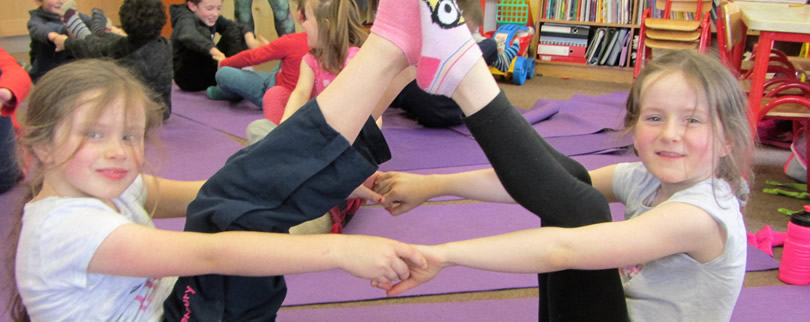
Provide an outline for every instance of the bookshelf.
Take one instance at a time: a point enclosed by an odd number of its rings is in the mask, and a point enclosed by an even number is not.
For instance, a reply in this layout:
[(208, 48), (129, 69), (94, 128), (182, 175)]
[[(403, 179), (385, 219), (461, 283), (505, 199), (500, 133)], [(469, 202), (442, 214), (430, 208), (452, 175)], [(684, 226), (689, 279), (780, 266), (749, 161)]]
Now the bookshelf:
[[(530, 53), (536, 60), (536, 72), (545, 76), (554, 77), (632, 83), (633, 79), (633, 68), (631, 64), (632, 46), (633, 37), (638, 33), (640, 17), (643, 8), (639, 8), (640, 2), (642, 6), (652, 1), (648, 0), (539, 0), (535, 22), (535, 28), (536, 32), (530, 48), (535, 49)], [(630, 44), (624, 58), (625, 64), (621, 66), (611, 66), (539, 60), (536, 51), (540, 42), (541, 26), (547, 23), (552, 23), (558, 25), (572, 25), (589, 26), (591, 34), (588, 44), (593, 40), (593, 33), (599, 28), (620, 28), (627, 29), (630, 39)]]

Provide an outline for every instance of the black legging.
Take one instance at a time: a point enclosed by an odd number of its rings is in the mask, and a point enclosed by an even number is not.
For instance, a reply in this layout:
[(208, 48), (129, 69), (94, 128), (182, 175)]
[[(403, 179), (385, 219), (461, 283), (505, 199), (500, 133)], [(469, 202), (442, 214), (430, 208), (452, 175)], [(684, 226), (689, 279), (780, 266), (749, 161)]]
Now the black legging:
[[(480, 111), (465, 119), (465, 123), (485, 153), (506, 190), (515, 201), (541, 218), (542, 226), (575, 227), (611, 221), (610, 209), (604, 196), (591, 186), (588, 172), (581, 164), (560, 153), (550, 146), (516, 110), (502, 92)], [(540, 321), (629, 321), (621, 280), (617, 269), (599, 270), (566, 270), (557, 272), (538, 274), (539, 290)]]

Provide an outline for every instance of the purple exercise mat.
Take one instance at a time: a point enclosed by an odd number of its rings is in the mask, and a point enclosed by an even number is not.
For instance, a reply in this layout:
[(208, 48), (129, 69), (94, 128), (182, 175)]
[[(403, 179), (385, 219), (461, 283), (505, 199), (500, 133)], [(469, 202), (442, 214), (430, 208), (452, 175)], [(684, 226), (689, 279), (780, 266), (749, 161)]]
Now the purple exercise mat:
[[(517, 298), (510, 299), (457, 302), (403, 304), (365, 305), (356, 307), (307, 309), (283, 308), (278, 313), (278, 321), (330, 321), (334, 322), (377, 321), (404, 322), (404, 321), (437, 322), (518, 321), (533, 322), (538, 320), (537, 298)], [(792, 322), (806, 321), (810, 313), (810, 306), (806, 303), (810, 295), (810, 286), (770, 286), (762, 287), (744, 288), (732, 313), (731, 322), (754, 322), (769, 321)]]
[(384, 171), (399, 170), (397, 171), (431, 168), (436, 168), (484, 164), (488, 162), (482, 150), (474, 140), (447, 129), (436, 129), (420, 128), (416, 129), (400, 128), (384, 128), (382, 131), (388, 143), (392, 155), (392, 159), (380, 165), (380, 170)]
[[(444, 205), (423, 205), (404, 215), (393, 217), (380, 207), (369, 207), (360, 209), (345, 230), (345, 234), (356, 234), (380, 236), (411, 243), (432, 245), (451, 241), (481, 237), (539, 227), (541, 220), (518, 205), (486, 203), (464, 203)], [(341, 271), (333, 270), (324, 272), (288, 275), (286, 277), (289, 290), (283, 305), (294, 305), (375, 299), (385, 297), (383, 292), (369, 286), (368, 282)], [(510, 274), (489, 272), (460, 267), (452, 267), (430, 282), (407, 292), (402, 296), (407, 296), (528, 287), (537, 286), (536, 274)], [(613, 218), (622, 218), (624, 207), (619, 204), (611, 204)]]
[(782, 286), (772, 286), (743, 288), (732, 315), (731, 322), (756, 322), (769, 321), (792, 322), (802, 322), (807, 321), (810, 316), (810, 305), (807, 304), (810, 299), (810, 286), (799, 286), (786, 285)]
[[(393, 217), (380, 207), (364, 208), (360, 209), (345, 230), (345, 234), (360, 234), (386, 237), (410, 243), (427, 244), (436, 244), (456, 240), (487, 236), (540, 226), (540, 219), (517, 205), (510, 205), (487, 203), (466, 203), (449, 205), (427, 205), (419, 207), (404, 215)], [(338, 270), (332, 270), (323, 272), (287, 275), (288, 293), (283, 305), (293, 305), (374, 299), (385, 297), (384, 291), (369, 286), (369, 282)], [(404, 294), (406, 296), (537, 286), (536, 274), (509, 274), (488, 272), (459, 267), (453, 267), (444, 271), (434, 280)]]
[(182, 91), (175, 85), (173, 85), (172, 98), (173, 114), (177, 114), (205, 125), (241, 138), (246, 138), (245, 130), (248, 124), (253, 121), (264, 117), (262, 111), (256, 106), (247, 100), (243, 100), (236, 103), (225, 101), (219, 101), (209, 100), (206, 95), (205, 91), (195, 92), (186, 92)]
[[(471, 138), (446, 129), (418, 129), (384, 128), (383, 132), (387, 141), (392, 154), (392, 159), (380, 165), (380, 171), (403, 171), (419, 169), (453, 167), (486, 164), (490, 163), (477, 143)], [(547, 142), (566, 156), (609, 153), (633, 144), (630, 135), (618, 136), (616, 132), (603, 132), (573, 136), (548, 138)]]
[(397, 108), (387, 108), (382, 116), (383, 120), (383, 129), (395, 128), (404, 129), (411, 129), (422, 128), (423, 126), (419, 124), (415, 119), (409, 118), (404, 110)]
[[(575, 95), (564, 101), (539, 99), (529, 111), (520, 110), (524, 116), (544, 138), (591, 134), (607, 129), (621, 129), (624, 112), (624, 101), (627, 97), (627, 92), (618, 92), (595, 97), (582, 95)], [(463, 125), (452, 127), (453, 130), (471, 137), (470, 131)]]
[(208, 178), (223, 166), (228, 158), (244, 146), (222, 133), (178, 115), (173, 115), (161, 128), (157, 129), (162, 146), (147, 145), (148, 173), (153, 173), (165, 178), (177, 180), (203, 180)]
[(325, 321), (340, 322), (373, 321), (402, 322), (410, 321), (429, 322), (435, 321), (437, 322), (516, 321), (536, 322), (538, 319), (537, 298), (518, 298), (516, 299), (492, 300), (434, 303), (374, 305), (340, 308), (298, 309), (288, 309), (282, 308), (278, 313), (277, 321), (281, 322), (296, 321)]

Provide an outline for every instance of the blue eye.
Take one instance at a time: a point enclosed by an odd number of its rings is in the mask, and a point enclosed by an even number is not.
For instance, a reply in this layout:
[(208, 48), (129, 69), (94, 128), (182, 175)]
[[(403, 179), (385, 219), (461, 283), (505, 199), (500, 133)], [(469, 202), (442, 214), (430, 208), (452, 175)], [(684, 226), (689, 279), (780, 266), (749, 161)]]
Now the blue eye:
[(650, 116), (646, 118), (649, 121), (655, 121), (655, 122), (663, 120), (660, 117), (656, 116)]
[(86, 134), (87, 137), (91, 139), (97, 139), (102, 138), (102, 136), (100, 132), (94, 131), (88, 131)]
[(122, 139), (123, 141), (130, 142), (137, 141), (139, 138), (139, 136), (135, 135), (125, 135), (127, 136), (123, 136)]

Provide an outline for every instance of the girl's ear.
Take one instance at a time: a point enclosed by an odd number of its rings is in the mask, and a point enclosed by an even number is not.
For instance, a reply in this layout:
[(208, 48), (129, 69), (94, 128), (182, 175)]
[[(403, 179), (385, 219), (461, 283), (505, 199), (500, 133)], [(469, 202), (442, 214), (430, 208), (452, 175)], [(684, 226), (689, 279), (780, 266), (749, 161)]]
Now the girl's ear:
[(196, 12), (198, 8), (198, 6), (192, 2), (191, 1), (187, 1), (186, 3), (188, 8), (193, 12)]
[(721, 158), (729, 155), (734, 147), (733, 140), (725, 136), (723, 136), (723, 138), (717, 142), (721, 145), (720, 147), (718, 156)]
[(53, 163), (52, 152), (52, 148), (51, 144), (41, 144), (36, 144), (31, 147), (35, 156), (42, 164), (48, 164)]

